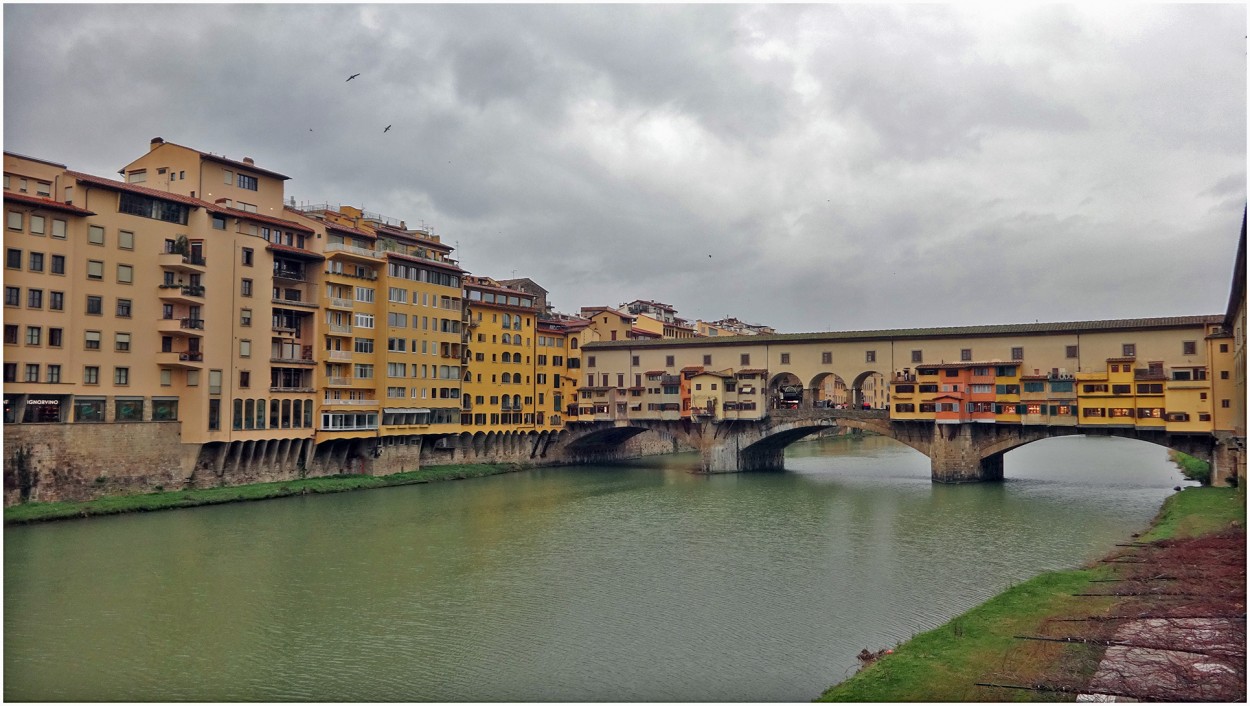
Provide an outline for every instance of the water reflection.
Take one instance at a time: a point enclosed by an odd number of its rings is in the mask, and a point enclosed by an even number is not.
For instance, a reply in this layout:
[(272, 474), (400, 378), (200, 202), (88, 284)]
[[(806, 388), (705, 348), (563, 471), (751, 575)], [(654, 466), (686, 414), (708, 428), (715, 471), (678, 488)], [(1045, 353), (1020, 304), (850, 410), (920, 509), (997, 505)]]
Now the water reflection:
[(698, 476), (695, 456), (668, 456), (623, 466), (544, 469), (476, 480), (5, 529), (5, 697), (10, 700), (805, 701), (852, 669), (859, 649), (889, 645), (943, 622), (1017, 580), (1091, 559), (1148, 522), (1179, 477), (1159, 447), (1113, 439), (1055, 439), (1010, 452), (1002, 484), (943, 486), (930, 484), (927, 458), (887, 438), (827, 439), (790, 447), (785, 472)]

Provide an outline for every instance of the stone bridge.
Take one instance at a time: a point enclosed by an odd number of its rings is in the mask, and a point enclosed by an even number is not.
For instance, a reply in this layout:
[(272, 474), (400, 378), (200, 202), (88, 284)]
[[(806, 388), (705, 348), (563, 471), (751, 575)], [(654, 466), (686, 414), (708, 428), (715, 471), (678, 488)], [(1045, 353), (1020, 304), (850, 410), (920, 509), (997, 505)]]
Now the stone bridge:
[(857, 429), (893, 438), (930, 458), (933, 482), (954, 483), (1002, 480), (1004, 453), (1029, 443), (1053, 437), (1079, 435), (1115, 436), (1146, 441), (1183, 452), (1219, 465), (1222, 445), (1211, 434), (1170, 434), (1164, 431), (1129, 428), (984, 424), (935, 424), (929, 421), (891, 421), (886, 410), (861, 410), (807, 408), (795, 410), (772, 410), (768, 417), (758, 421), (620, 420), (577, 424), (561, 442), (565, 457), (576, 462), (590, 462), (623, 458), (615, 452), (621, 443), (647, 430), (673, 439), (675, 450), (680, 444), (698, 450), (702, 455), (701, 472), (714, 473), (782, 469), (785, 446), (814, 433), (836, 427)]

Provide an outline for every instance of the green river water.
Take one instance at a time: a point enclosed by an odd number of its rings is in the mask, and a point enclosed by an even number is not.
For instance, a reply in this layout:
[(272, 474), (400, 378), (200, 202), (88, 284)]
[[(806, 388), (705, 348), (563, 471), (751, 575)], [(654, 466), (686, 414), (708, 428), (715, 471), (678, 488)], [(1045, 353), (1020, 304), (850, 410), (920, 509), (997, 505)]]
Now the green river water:
[(866, 436), (800, 443), (788, 448), (785, 472), (704, 476), (692, 474), (696, 456), (650, 458), (631, 465), (541, 469), (471, 480), (5, 528), (4, 545), (4, 699), (18, 701), (808, 701), (856, 669), (856, 652), (893, 645), (944, 622), (1020, 580), (1095, 558), (1146, 525), (1181, 478), (1161, 447), (1111, 438), (1064, 438), (1039, 442), (1007, 454), (1003, 483), (955, 486), (931, 484), (927, 458), (891, 440)]

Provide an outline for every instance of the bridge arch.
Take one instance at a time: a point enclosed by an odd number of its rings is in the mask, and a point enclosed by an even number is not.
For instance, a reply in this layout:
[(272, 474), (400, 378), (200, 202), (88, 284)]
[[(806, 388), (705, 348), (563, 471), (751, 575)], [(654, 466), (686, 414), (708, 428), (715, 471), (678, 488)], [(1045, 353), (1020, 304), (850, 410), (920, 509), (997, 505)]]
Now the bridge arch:
[(813, 403), (823, 402), (825, 407), (832, 407), (849, 404), (849, 388), (843, 376), (831, 371), (822, 371), (815, 374), (810, 381), (808, 388)]
[(872, 409), (888, 409), (888, 389), (886, 376), (877, 370), (869, 369), (856, 375), (848, 392), (850, 398), (848, 402), (854, 409), (860, 409), (867, 402)]
[(769, 383), (768, 394), (770, 408), (782, 407), (791, 402), (795, 403), (795, 407), (810, 403), (809, 391), (805, 388), (801, 379), (793, 373), (786, 371), (782, 371), (773, 376)]
[(1047, 427), (1039, 433), (1030, 433), (1026, 432), (1014, 437), (1007, 437), (982, 447), (982, 454), (987, 457), (1001, 455), (1024, 446), (1048, 439), (1072, 436), (1096, 436), (1122, 438), (1145, 442), (1171, 450), (1178, 451), (1209, 462), (1214, 458), (1215, 445), (1213, 440), (1193, 436), (1169, 435), (1165, 433), (1149, 431), (1140, 432), (1133, 430), (1108, 428), (1104, 429)]

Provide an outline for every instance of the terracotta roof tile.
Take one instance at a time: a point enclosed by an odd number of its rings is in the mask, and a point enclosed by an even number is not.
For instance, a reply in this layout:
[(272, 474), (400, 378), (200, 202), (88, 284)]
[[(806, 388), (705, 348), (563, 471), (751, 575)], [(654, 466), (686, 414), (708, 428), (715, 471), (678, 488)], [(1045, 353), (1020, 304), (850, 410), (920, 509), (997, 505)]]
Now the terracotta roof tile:
[(324, 256), (318, 253), (283, 244), (269, 242), (265, 248), (271, 251), (290, 254), (308, 259), (319, 260), (325, 260)]
[(183, 195), (149, 188), (71, 170), (67, 170), (66, 174), (76, 179), (77, 181), (120, 191), (125, 191), (184, 204), (194, 208), (212, 208), (214, 205), (199, 199)]
[(273, 171), (257, 167), (255, 164), (251, 164), (244, 162), (230, 159), (222, 156), (209, 153), (193, 148), (167, 141), (162, 141), (160, 146), (169, 145), (183, 148), (197, 153), (204, 159), (220, 163), (234, 166), (240, 169), (261, 173), (284, 180), (291, 178)]
[(387, 258), (397, 258), (403, 260), (422, 264), (440, 268), (459, 273), (467, 272), (456, 265), (450, 263), (431, 260), (393, 251), (385, 251)]
[(228, 207), (218, 204), (214, 204), (206, 206), (206, 210), (211, 213), (225, 214), (239, 218), (253, 220), (296, 230), (307, 233), (314, 233), (313, 229), (296, 222)]
[(4, 200), (18, 202), (29, 205), (59, 211), (76, 215), (87, 216), (96, 215), (96, 213), (79, 207), (49, 199), (6, 191), (4, 191)]
[(868, 340), (894, 340), (1008, 336), (1026, 334), (1056, 334), (1161, 329), (1209, 325), (1223, 323), (1224, 315), (1207, 315), (1021, 324), (1011, 324), (947, 327), (777, 334), (763, 334), (752, 336), (707, 337), (699, 339), (665, 339), (658, 341), (601, 341), (588, 344), (598, 348), (622, 348), (630, 346), (663, 347), (697, 346), (702, 347), (756, 345), (777, 342), (801, 341), (806, 342), (844, 342)]
[(329, 221), (322, 221), (327, 231), (332, 230), (359, 237), (363, 237), (375, 241), (377, 237), (376, 233), (366, 231)]

